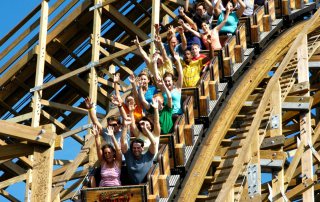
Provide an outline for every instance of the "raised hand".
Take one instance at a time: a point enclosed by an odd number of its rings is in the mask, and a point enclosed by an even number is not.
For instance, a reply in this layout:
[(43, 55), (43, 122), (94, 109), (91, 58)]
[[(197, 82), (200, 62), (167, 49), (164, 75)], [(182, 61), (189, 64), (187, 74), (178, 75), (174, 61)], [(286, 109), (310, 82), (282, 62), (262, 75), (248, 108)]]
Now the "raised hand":
[(114, 76), (113, 81), (114, 83), (118, 83), (120, 80), (120, 73), (116, 73)]
[(133, 42), (134, 42), (136, 46), (140, 46), (140, 43), (137, 35), (136, 38)]
[(112, 126), (108, 126), (107, 129), (107, 135), (110, 136), (114, 136), (114, 128)]
[(119, 106), (121, 106), (122, 102), (123, 103), (122, 99), (115, 95), (112, 95), (111, 97), (111, 101), (114, 105)]
[(184, 9), (181, 5), (178, 9), (179, 15), (183, 17), (185, 16)]
[(154, 26), (156, 33), (159, 33), (160, 29), (161, 25), (160, 27), (160, 24), (154, 24)]
[(94, 107), (94, 103), (92, 101), (90, 97), (86, 97), (88, 98), (85, 98), (85, 104), (87, 109), (90, 109)]
[(130, 125), (132, 123), (132, 119), (129, 117), (125, 118), (127, 119), (123, 119), (123, 125), (126, 126)]
[(158, 100), (155, 96), (153, 99), (152, 97), (152, 103), (150, 104), (154, 109), (158, 109), (159, 103), (158, 104)]
[(98, 137), (99, 131), (98, 126), (94, 124), (91, 130), (92, 134), (96, 137)]
[(156, 63), (159, 57), (159, 53), (157, 52), (155, 52), (152, 57), (152, 62), (155, 63)]
[(131, 83), (135, 83), (136, 82), (136, 78), (135, 78), (134, 74), (131, 74), (129, 77), (130, 84)]
[(174, 52), (174, 58), (176, 61), (180, 60), (180, 57), (178, 53), (176, 52)]
[(183, 26), (178, 26), (177, 29), (180, 34), (184, 32), (184, 30)]
[(131, 102), (130, 100), (128, 107), (129, 111), (131, 111), (131, 112), (135, 110), (136, 106), (133, 100)]

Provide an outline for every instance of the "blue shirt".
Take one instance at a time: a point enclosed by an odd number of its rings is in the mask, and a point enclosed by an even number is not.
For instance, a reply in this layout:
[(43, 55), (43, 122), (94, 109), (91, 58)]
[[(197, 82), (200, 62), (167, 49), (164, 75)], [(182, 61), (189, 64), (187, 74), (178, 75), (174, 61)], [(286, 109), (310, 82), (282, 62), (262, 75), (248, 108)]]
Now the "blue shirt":
[[(236, 11), (235, 13), (234, 11), (230, 13), (226, 23), (221, 29), (220, 32), (222, 34), (226, 34), (231, 33), (229, 34), (234, 34), (237, 28), (237, 27), (239, 20), (237, 16)], [(218, 18), (217, 25), (221, 24), (221, 23), (224, 19), (225, 12), (221, 12), (221, 13)]]
[(157, 94), (157, 92), (158, 92), (156, 87), (152, 85), (150, 85), (149, 84), (148, 89), (145, 93), (145, 98), (148, 103), (152, 103), (152, 99), (155, 94)]
[(150, 151), (146, 152), (146, 153), (141, 155), (140, 159), (135, 159), (132, 152), (129, 148), (128, 151), (124, 154), (130, 182), (133, 184), (137, 184), (142, 183), (144, 179), (151, 167), (152, 167), (153, 163), (154, 154), (151, 154)]
[[(171, 113), (176, 114), (182, 114), (183, 112), (183, 111), (181, 107), (181, 92), (179, 91), (175, 88), (171, 91), (172, 102), (173, 112)], [(167, 94), (165, 93), (162, 94), (164, 98), (164, 103), (167, 103)]]

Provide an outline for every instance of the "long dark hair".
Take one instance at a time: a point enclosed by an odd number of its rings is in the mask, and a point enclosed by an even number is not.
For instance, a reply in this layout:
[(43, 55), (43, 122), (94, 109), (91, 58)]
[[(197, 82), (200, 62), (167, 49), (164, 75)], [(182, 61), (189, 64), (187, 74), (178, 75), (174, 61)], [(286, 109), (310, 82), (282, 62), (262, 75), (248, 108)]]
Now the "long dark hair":
[(106, 145), (103, 145), (101, 149), (102, 149), (103, 155), (103, 159), (106, 160), (105, 158), (104, 151), (107, 147), (108, 148), (112, 150), (114, 154), (114, 158), (116, 154), (116, 151), (113, 145), (109, 144), (104, 144)]
[(142, 132), (142, 129), (139, 122), (142, 121), (148, 121), (150, 123), (151, 129), (151, 133), (153, 131), (154, 127), (154, 125), (150, 118), (143, 116), (145, 117), (143, 117), (138, 121), (136, 121), (136, 125), (139, 131)]

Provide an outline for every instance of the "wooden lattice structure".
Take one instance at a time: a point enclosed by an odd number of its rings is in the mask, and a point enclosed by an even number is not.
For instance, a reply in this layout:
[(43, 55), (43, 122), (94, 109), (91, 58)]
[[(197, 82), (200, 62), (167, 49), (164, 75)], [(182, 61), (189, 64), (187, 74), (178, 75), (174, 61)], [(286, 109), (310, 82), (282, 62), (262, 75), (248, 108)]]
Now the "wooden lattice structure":
[[(130, 86), (124, 82), (128, 75), (140, 69), (142, 58), (136, 54), (132, 41), (137, 35), (145, 48), (150, 45), (150, 52), (154, 51), (152, 40), (154, 33), (152, 24), (162, 22), (163, 26), (172, 24), (176, 26), (176, 10), (180, 5), (188, 7), (188, 1), (180, 0), (170, 0), (166, 1), (154, 0), (128, 1), (124, 0), (44, 1), (0, 41), (1, 47), (19, 30), (19, 36), (0, 53), (1, 66), (0, 91), (0, 144), (0, 195), (11, 201), (18, 201), (13, 193), (9, 193), (6, 188), (18, 182), (25, 182), (25, 200), (38, 201), (57, 201), (71, 199), (96, 161), (93, 138), (86, 131), (91, 126), (86, 123), (79, 125), (87, 115), (87, 111), (84, 107), (83, 98), (89, 96), (105, 112), (98, 115), (104, 124), (106, 117), (116, 111), (109, 107), (109, 98), (114, 86), (110, 80), (115, 72), (119, 72), (121, 76), (121, 90), (124, 94), (130, 90)], [(240, 77), (208, 129), (207, 134), (194, 158), (176, 199), (183, 201), (207, 200), (226, 201), (266, 201), (272, 188), (273, 201), (284, 201), (284, 196), (291, 200), (302, 197), (304, 201), (314, 201), (319, 188), (317, 173), (320, 157), (318, 153), (320, 128), (319, 123), (320, 82), (319, 77), (320, 46), (319, 31), (320, 19), (318, 11), (311, 20), (299, 24), (276, 39), (259, 57), (244, 76)], [(64, 145), (70, 141), (78, 148), (74, 159), (58, 159), (55, 154), (70, 149)], [(269, 190), (267, 183), (261, 184), (261, 172), (272, 174)], [(30, 21), (31, 26), (21, 31), (24, 24)], [(250, 168), (258, 174), (254, 175), (247, 174)], [(166, 33), (164, 29), (161, 35), (165, 39)], [(257, 189), (250, 189), (253, 182)]]

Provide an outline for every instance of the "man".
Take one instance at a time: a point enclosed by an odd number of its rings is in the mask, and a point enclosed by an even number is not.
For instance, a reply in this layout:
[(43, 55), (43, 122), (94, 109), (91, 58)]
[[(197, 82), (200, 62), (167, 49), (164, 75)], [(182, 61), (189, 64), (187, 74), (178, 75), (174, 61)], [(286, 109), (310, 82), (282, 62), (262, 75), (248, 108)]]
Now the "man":
[(150, 145), (147, 152), (144, 154), (142, 154), (144, 149), (144, 141), (140, 139), (134, 139), (131, 143), (130, 149), (128, 149), (128, 142), (125, 137), (126, 136), (122, 136), (121, 141), (121, 148), (122, 152), (124, 155), (130, 182), (130, 184), (139, 184), (143, 182), (144, 182), (145, 177), (148, 172), (150, 169), (153, 163), (153, 159), (155, 155), (156, 151), (156, 141), (151, 132), (150, 133), (151, 129), (150, 123), (149, 125), (148, 122), (140, 121), (140, 126), (143, 131), (143, 133), (147, 135), (147, 136), (150, 141)]
[(213, 16), (207, 12), (205, 6), (205, 2), (197, 2), (195, 6), (196, 11), (194, 17), (193, 15), (193, 20), (196, 24), (199, 29), (201, 26), (202, 22), (206, 22), (207, 24), (211, 24)]
[[(209, 57), (202, 58), (197, 60), (193, 60), (193, 56), (191, 51), (186, 49), (183, 60), (181, 60), (181, 64), (183, 69), (183, 77), (184, 75), (183, 82), (184, 83), (183, 86), (186, 87), (195, 87), (197, 84), (200, 78), (200, 75), (204, 65), (205, 64), (211, 60), (214, 56), (213, 50), (211, 45), (209, 51)], [(212, 42), (210, 36), (209, 35), (207, 41), (210, 45)]]

